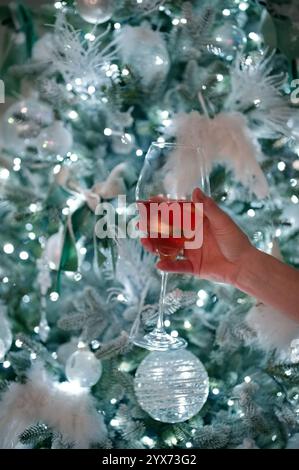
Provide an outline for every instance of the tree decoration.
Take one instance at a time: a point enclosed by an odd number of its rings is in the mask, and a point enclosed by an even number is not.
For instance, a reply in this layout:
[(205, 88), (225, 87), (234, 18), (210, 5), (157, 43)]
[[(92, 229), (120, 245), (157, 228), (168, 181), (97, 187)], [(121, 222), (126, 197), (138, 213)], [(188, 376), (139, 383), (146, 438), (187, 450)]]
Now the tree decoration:
[(4, 147), (15, 154), (22, 154), (30, 147), (35, 147), (36, 140), (44, 128), (49, 127), (52, 123), (54, 118), (52, 109), (47, 105), (41, 102), (36, 98), (31, 98), (16, 103), (9, 107), (5, 113), (2, 120), (2, 130), (1, 128), (3, 143)]
[(275, 65), (273, 59), (274, 53), (270, 54), (266, 52), (253, 55), (247, 57), (239, 55), (232, 70), (231, 85), (231, 89), (226, 102), (226, 108), (230, 110), (241, 112), (246, 114), (250, 123), (257, 137), (270, 138), (275, 138), (283, 134), (290, 137), (291, 131), (289, 125), (291, 118), (295, 118), (297, 112), (290, 107), (282, 92), (282, 88), (286, 81), (286, 75), (284, 72), (272, 74)]
[(94, 441), (105, 442), (107, 431), (102, 417), (96, 409), (87, 389), (76, 387), (72, 384), (67, 382), (59, 382), (45, 371), (41, 364), (38, 360), (29, 371), (26, 383), (12, 382), (6, 391), (1, 395), (0, 418), (1, 427), (0, 436), (0, 449), (11, 449), (17, 447), (20, 435), (30, 426), (39, 422), (44, 423), (61, 434), (63, 438), (71, 446), (75, 448), (88, 448)]
[(37, 146), (39, 153), (42, 157), (52, 158), (52, 159), (57, 157), (57, 155), (63, 157), (71, 150), (73, 143), (73, 139), (72, 135), (64, 126), (63, 121), (56, 121), (50, 126), (41, 132), (37, 140)]
[[(165, 42), (161, 33), (157, 31), (153, 31), (147, 23), (144, 23), (140, 26), (133, 27), (126, 25), (117, 33), (116, 37), (119, 53), (123, 63), (129, 65), (136, 76), (140, 78), (142, 86), (147, 89), (158, 84), (156, 82), (163, 82), (165, 79), (169, 70), (170, 61), (169, 56)], [(136, 44), (140, 45), (136, 49)]]
[(66, 363), (65, 370), (67, 378), (70, 382), (78, 385), (84, 388), (88, 388), (96, 384), (100, 378), (102, 374), (102, 367), (101, 362), (97, 359), (93, 353), (85, 349), (79, 349), (72, 354), (69, 358)]
[(233, 60), (239, 52), (243, 51), (246, 45), (247, 41), (246, 35), (244, 34), (243, 30), (236, 26), (228, 23), (221, 26), (214, 31), (213, 43), (208, 45), (208, 49), (216, 55), (224, 59), (229, 62)]
[(174, 423), (186, 421), (198, 413), (205, 403), (208, 396), (209, 382), (207, 373), (199, 359), (188, 351), (183, 349), (164, 352), (151, 352), (142, 362), (139, 366), (136, 372), (134, 385), (136, 394), (140, 405), (151, 417), (159, 421), (170, 423)]
[(113, 13), (114, 9), (114, 0), (76, 0), (76, 8), (78, 12), (83, 19), (89, 23), (95, 24), (99, 24), (107, 22), (111, 17)]
[[(176, 135), (178, 142), (187, 145), (192, 145), (199, 148), (205, 156), (206, 160), (207, 171), (210, 172), (215, 164), (223, 163), (234, 172), (236, 179), (260, 198), (266, 197), (268, 193), (268, 184), (255, 156), (262, 154), (259, 145), (247, 126), (246, 120), (241, 113), (221, 113), (211, 119), (194, 111), (188, 114), (181, 113), (174, 117), (172, 125), (167, 130), (167, 134)], [(169, 187), (176, 181), (180, 190), (188, 192), (188, 188), (196, 187), (200, 170), (196, 151), (189, 150), (188, 154), (179, 149), (171, 155), (169, 162)]]

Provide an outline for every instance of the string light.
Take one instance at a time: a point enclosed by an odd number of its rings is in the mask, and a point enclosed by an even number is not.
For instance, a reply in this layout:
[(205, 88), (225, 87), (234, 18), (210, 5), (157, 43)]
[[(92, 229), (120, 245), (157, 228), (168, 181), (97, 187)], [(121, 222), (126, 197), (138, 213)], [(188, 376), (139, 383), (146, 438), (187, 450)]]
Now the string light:
[(185, 320), (184, 323), (184, 328), (187, 329), (191, 329), (192, 327), (192, 325), (189, 320)]
[(223, 10), (222, 13), (224, 16), (230, 16), (231, 13), (230, 10), (226, 8), (226, 9)]
[(234, 401), (230, 399), (227, 401), (227, 405), (230, 407), (234, 405)]
[(250, 209), (247, 211), (247, 215), (252, 218), (252, 217), (256, 216), (254, 215), (256, 214), (254, 209)]
[(144, 436), (143, 438), (142, 436), (141, 442), (145, 445), (149, 447), (153, 447), (155, 443), (155, 441), (148, 436)]
[(175, 26), (179, 24), (180, 22), (181, 21), (177, 18), (175, 18), (172, 20), (172, 24)]
[(23, 343), (20, 339), (16, 339), (15, 344), (15, 345), (17, 348), (21, 348), (23, 344)]
[(186, 448), (191, 448), (193, 446), (191, 442), (187, 442), (186, 444)]
[(222, 74), (217, 74), (216, 77), (217, 81), (219, 82), (223, 81), (224, 77)]
[(104, 135), (109, 136), (113, 135), (112, 134), (112, 130), (109, 128), (105, 128), (104, 131)]
[(110, 425), (113, 427), (115, 427), (119, 426), (120, 422), (118, 419), (113, 419), (110, 421)]
[(127, 69), (123, 69), (122, 72), (122, 76), (128, 76), (129, 74), (129, 70)]
[(242, 11), (246, 11), (249, 7), (249, 5), (247, 3), (243, 2), (242, 1), (239, 5), (239, 9)]
[(5, 168), (4, 168), (0, 170), (0, 179), (1, 179), (5, 180), (9, 178), (10, 174), (9, 170), (8, 170)]
[(50, 299), (52, 302), (56, 302), (59, 298), (59, 294), (56, 292), (51, 292), (50, 295)]
[(96, 38), (94, 34), (92, 33), (86, 33), (84, 37), (86, 38), (84, 39), (91, 41), (89, 42), (93, 42)]
[(70, 110), (72, 111), (69, 111), (68, 115), (70, 119), (74, 120), (78, 119), (79, 115), (78, 114), (75, 110)]
[(3, 276), (2, 282), (5, 284), (9, 282), (9, 279), (6, 275), (4, 278)]
[(282, 172), (283, 171), (285, 170), (286, 166), (285, 162), (281, 161), (277, 164), (277, 166), (278, 170)]
[(292, 195), (291, 197), (291, 201), (295, 204), (298, 204), (299, 200), (297, 196), (296, 195)]
[(178, 335), (178, 331), (174, 330), (172, 331), (171, 332), (171, 336), (176, 338), (177, 336), (178, 338), (179, 333)]
[(26, 261), (24, 260), (28, 260), (29, 256), (28, 252), (24, 251), (21, 251), (19, 255), (19, 257), (20, 259)]
[(218, 396), (220, 392), (219, 388), (216, 387), (212, 389), (212, 393), (217, 396), (217, 394)]
[(250, 376), (246, 376), (244, 379), (245, 383), (250, 383), (251, 381), (251, 377)]
[(250, 32), (248, 35), (249, 38), (254, 41), (257, 42), (260, 40), (260, 36), (256, 33), (254, 32)]
[(143, 155), (143, 151), (141, 149), (137, 149), (136, 152), (136, 156), (140, 157), (141, 156)]
[(8, 254), (12, 254), (14, 251), (14, 246), (10, 243), (6, 243), (3, 248), (4, 253)]
[(11, 365), (10, 361), (7, 360), (3, 362), (3, 368), (7, 369), (7, 367), (8, 369)]
[(117, 30), (119, 30), (121, 28), (121, 24), (118, 22), (117, 21), (114, 25), (114, 29)]
[(115, 398), (112, 398), (110, 401), (111, 404), (114, 405), (118, 402), (117, 401)]
[(165, 327), (169, 327), (171, 324), (170, 319), (169, 321), (168, 319), (164, 321), (164, 323)]

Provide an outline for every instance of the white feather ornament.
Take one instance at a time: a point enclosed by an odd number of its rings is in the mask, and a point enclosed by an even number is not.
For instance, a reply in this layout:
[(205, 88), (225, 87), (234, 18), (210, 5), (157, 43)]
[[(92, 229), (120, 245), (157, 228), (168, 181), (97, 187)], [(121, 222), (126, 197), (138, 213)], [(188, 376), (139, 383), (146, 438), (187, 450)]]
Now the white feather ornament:
[(24, 384), (13, 382), (3, 394), (0, 404), (0, 449), (12, 449), (17, 447), (20, 434), (30, 426), (40, 422), (45, 424), (62, 435), (64, 441), (78, 449), (89, 448), (91, 443), (106, 441), (107, 431), (102, 417), (95, 408), (93, 400), (86, 389), (78, 388), (67, 382), (60, 383), (53, 380), (40, 363), (36, 362), (29, 371), (27, 382)]
[(298, 111), (291, 108), (289, 98), (283, 95), (282, 89), (287, 81), (287, 76), (285, 73), (273, 74), (274, 64), (273, 58), (275, 51), (270, 54), (266, 52), (262, 53), (257, 53), (251, 56), (245, 57), (241, 55), (237, 58), (231, 77), (231, 90), (226, 102), (225, 108), (230, 111), (237, 111), (246, 113), (251, 126), (254, 130), (255, 135), (261, 138), (275, 138), (283, 135), (290, 136), (291, 130), (288, 125), (289, 120), (297, 115)]
[[(194, 111), (190, 113), (180, 113), (174, 118), (173, 123), (167, 130), (167, 134), (176, 135), (178, 144), (197, 147), (201, 150), (205, 156), (207, 171), (210, 172), (216, 163), (222, 163), (234, 172), (235, 178), (259, 198), (266, 198), (269, 190), (266, 178), (256, 158), (262, 154), (259, 144), (250, 132), (247, 126), (245, 117), (240, 113), (221, 113), (211, 119)], [(196, 151), (187, 150), (178, 147), (171, 155), (169, 162), (169, 186), (177, 185), (177, 190), (182, 193), (188, 194), (192, 188), (198, 185), (201, 172), (201, 161)]]
[[(262, 303), (258, 303), (249, 311), (246, 318), (246, 322), (251, 329), (255, 331), (256, 335), (254, 342), (256, 346), (265, 351), (270, 351), (275, 349), (281, 359), (292, 360), (292, 354), (294, 357), (294, 351), (292, 351), (292, 345), (294, 348), (297, 337), (299, 339), (299, 324), (282, 313)], [(282, 261), (283, 259), (277, 239), (274, 239), (271, 254), (276, 258)]]
[(293, 340), (299, 337), (299, 324), (281, 313), (266, 305), (260, 303), (254, 306), (247, 315), (246, 322), (250, 328), (254, 330), (256, 334), (256, 339), (255, 343), (257, 346), (265, 351), (269, 351), (276, 349), (279, 355), (285, 357), (289, 356), (290, 352), (290, 346)]

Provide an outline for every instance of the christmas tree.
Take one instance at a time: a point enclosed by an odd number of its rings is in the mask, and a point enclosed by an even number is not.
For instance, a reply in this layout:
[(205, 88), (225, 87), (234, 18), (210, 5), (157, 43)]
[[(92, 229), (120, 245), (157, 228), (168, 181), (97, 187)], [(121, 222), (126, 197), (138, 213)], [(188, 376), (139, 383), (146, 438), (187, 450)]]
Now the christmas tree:
[[(118, 448), (122, 449), (225, 448), (299, 448), (299, 324), (228, 285), (177, 275), (170, 276), (165, 302), (167, 332), (174, 338), (183, 337), (189, 348), (170, 352), (150, 352), (133, 344), (136, 337), (153, 330), (158, 314), (158, 300), (161, 281), (154, 256), (144, 251), (138, 240), (118, 237), (97, 238), (95, 229), (105, 202), (117, 208), (116, 226), (126, 226), (133, 217), (129, 205), (135, 202), (135, 187), (149, 147), (154, 140), (162, 144), (174, 138), (204, 150), (213, 199), (238, 222), (257, 247), (299, 268), (299, 213), (298, 209), (299, 135), (298, 93), (299, 21), (297, 0), (193, 0), (118, 0), (67, 0), (42, 4), (31, 2), (5, 3), (0, 6), (1, 62), (0, 110), (1, 114), (0, 193), (1, 232), (0, 237), (0, 448)], [(178, 170), (185, 183), (193, 183), (200, 175), (190, 172), (188, 157)], [(127, 206), (117, 207), (119, 196), (125, 195)], [(177, 401), (179, 393), (184, 394), (184, 403)]]

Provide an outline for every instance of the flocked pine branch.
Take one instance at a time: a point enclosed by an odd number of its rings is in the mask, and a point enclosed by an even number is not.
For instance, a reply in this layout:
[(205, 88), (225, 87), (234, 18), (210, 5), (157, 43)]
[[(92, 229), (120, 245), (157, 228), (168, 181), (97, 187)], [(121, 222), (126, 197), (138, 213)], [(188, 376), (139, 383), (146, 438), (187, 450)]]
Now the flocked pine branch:
[(103, 333), (108, 323), (108, 312), (110, 312), (110, 307), (93, 288), (87, 287), (84, 291), (73, 303), (73, 312), (62, 316), (57, 323), (59, 327), (67, 331), (81, 331), (81, 340), (89, 342)]
[(116, 338), (105, 344), (102, 344), (95, 354), (98, 359), (106, 359), (114, 357), (120, 354), (123, 354), (127, 348), (128, 344), (128, 335), (126, 332), (122, 332), (120, 336)]
[(31, 426), (21, 433), (19, 438), (21, 443), (26, 445), (35, 446), (39, 444), (43, 441), (52, 437), (52, 430), (46, 425), (41, 423), (37, 423), (37, 424)]

